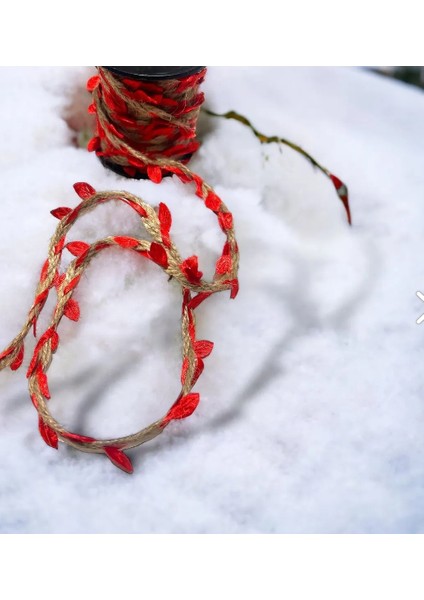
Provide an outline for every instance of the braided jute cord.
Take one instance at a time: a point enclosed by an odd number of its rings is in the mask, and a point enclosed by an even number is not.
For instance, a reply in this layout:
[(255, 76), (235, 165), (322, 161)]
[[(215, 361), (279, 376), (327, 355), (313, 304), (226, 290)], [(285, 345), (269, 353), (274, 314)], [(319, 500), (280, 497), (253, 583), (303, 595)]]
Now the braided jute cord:
[[(145, 154), (135, 150), (122, 139), (119, 131), (112, 125), (108, 125), (108, 135), (103, 134), (100, 116), (97, 123), (100, 137), (105, 143), (105, 150), (113, 143), (116, 149), (107, 155), (123, 165), (137, 165), (154, 183), (160, 183), (163, 174), (175, 174), (184, 184), (194, 184), (195, 193), (216, 216), (220, 227), (226, 238), (221, 255), (216, 262), (214, 277), (209, 281), (204, 279), (196, 256), (182, 259), (171, 238), (172, 216), (167, 206), (161, 202), (157, 210), (137, 196), (124, 191), (97, 192), (86, 182), (73, 185), (82, 202), (74, 208), (60, 207), (51, 212), (60, 221), (50, 243), (47, 258), (42, 268), (33, 303), (21, 331), (0, 355), (0, 370), (9, 366), (13, 371), (21, 367), (24, 356), (24, 340), (32, 326), (36, 332), (37, 320), (51, 290), (56, 288), (57, 300), (49, 326), (37, 341), (27, 373), (31, 400), (38, 413), (40, 434), (49, 446), (57, 449), (59, 440), (84, 452), (104, 453), (117, 466), (127, 472), (132, 472), (132, 464), (123, 450), (137, 446), (157, 436), (172, 420), (188, 417), (196, 408), (200, 399), (199, 394), (190, 392), (204, 369), (203, 359), (213, 350), (213, 342), (196, 339), (195, 311), (200, 304), (213, 293), (229, 289), (231, 298), (235, 298), (238, 292), (238, 279), (239, 253), (235, 235), (232, 215), (212, 187), (180, 161), (160, 155), (155, 157), (151, 149)], [(181, 392), (166, 415), (141, 431), (119, 438), (101, 440), (69, 431), (53, 418), (47, 405), (50, 395), (47, 372), (59, 344), (58, 327), (63, 316), (75, 321), (81, 316), (79, 306), (73, 295), (84, 272), (96, 254), (111, 246), (132, 250), (156, 263), (172, 278), (180, 284), (182, 295), (182, 347)], [(124, 236), (110, 236), (90, 244), (80, 241), (67, 242), (66, 237), (76, 220), (99, 205), (112, 200), (124, 202), (137, 212), (153, 241)], [(191, 130), (190, 135), (184, 134), (191, 142), (173, 147), (184, 162), (194, 149), (195, 123), (190, 119), (176, 119), (174, 110), (166, 118), (162, 107), (166, 102), (166, 94), (164, 90), (161, 112), (153, 123), (156, 132), (163, 120), (171, 122), (178, 132)], [(97, 111), (101, 114), (100, 102), (103, 96), (99, 80), (89, 79), (88, 86), (95, 94)], [(198, 112), (196, 104), (203, 100), (203, 96), (196, 93), (194, 105), (188, 105), (189, 92), (182, 95), (183, 113)], [(173, 89), (200, 83), (203, 77), (190, 77), (173, 80)], [(76, 256), (64, 272), (60, 272), (62, 253), (66, 249)], [(115, 107), (114, 118), (119, 113)], [(88, 149), (94, 149), (91, 142)], [(121, 111), (126, 110), (121, 104)]]

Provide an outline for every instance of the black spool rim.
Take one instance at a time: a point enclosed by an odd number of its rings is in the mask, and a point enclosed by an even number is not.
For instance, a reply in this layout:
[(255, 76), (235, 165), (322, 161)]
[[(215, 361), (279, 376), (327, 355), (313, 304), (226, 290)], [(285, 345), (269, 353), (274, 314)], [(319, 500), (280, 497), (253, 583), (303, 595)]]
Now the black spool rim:
[(131, 79), (145, 81), (150, 81), (168, 79), (175, 79), (192, 75), (201, 71), (206, 67), (200, 66), (104, 66), (104, 68), (121, 77), (127, 77)]

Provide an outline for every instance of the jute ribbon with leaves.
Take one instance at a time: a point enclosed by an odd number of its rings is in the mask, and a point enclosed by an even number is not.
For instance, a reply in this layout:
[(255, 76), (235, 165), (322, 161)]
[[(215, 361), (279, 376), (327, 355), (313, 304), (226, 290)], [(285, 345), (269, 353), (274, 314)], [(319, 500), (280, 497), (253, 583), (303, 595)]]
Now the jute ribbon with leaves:
[[(163, 202), (156, 209), (137, 196), (124, 191), (97, 192), (88, 182), (73, 185), (81, 201), (75, 208), (60, 207), (50, 212), (60, 221), (50, 242), (47, 258), (42, 268), (34, 300), (22, 329), (0, 355), (0, 370), (9, 367), (15, 371), (23, 364), (25, 339), (32, 326), (35, 336), (37, 321), (51, 290), (55, 289), (57, 300), (48, 328), (38, 339), (27, 372), (30, 396), (38, 415), (40, 435), (49, 446), (57, 449), (59, 440), (82, 451), (104, 454), (119, 468), (131, 474), (133, 467), (125, 451), (152, 439), (161, 433), (172, 420), (189, 417), (199, 404), (200, 395), (192, 391), (204, 368), (204, 360), (214, 348), (210, 340), (197, 340), (195, 311), (203, 301), (216, 292), (229, 290), (231, 298), (235, 298), (239, 288), (238, 280), (239, 252), (231, 213), (210, 185), (185, 165), (197, 149), (196, 130), (197, 117), (205, 96), (198, 89), (205, 76), (206, 69), (187, 77), (153, 82), (138, 81), (114, 75), (100, 67), (97, 74), (88, 81), (87, 88), (93, 95), (94, 102), (89, 106), (89, 112), (96, 114), (96, 134), (88, 144), (88, 151), (94, 151), (101, 160), (131, 177), (146, 177), (158, 185), (164, 175), (174, 175), (185, 184), (191, 185), (195, 194), (216, 217), (225, 239), (222, 251), (216, 262), (213, 279), (207, 281), (200, 270), (198, 256), (182, 258), (172, 240), (172, 215)], [(112, 247), (134, 252), (158, 265), (166, 274), (180, 285), (182, 298), (182, 346), (181, 391), (167, 413), (148, 427), (125, 437), (100, 439), (69, 431), (54, 418), (49, 409), (50, 392), (48, 382), (48, 371), (59, 344), (58, 328), (63, 317), (76, 321), (80, 319), (80, 307), (74, 295), (85, 270), (99, 252)], [(152, 241), (121, 235), (112, 235), (90, 244), (83, 241), (67, 241), (67, 235), (76, 221), (99, 205), (109, 201), (123, 202), (136, 212)], [(346, 209), (350, 221), (347, 190), (343, 184), (301, 149), (296, 148), (331, 178)], [(232, 111), (220, 116), (236, 119), (249, 126), (262, 143), (274, 141), (292, 144), (280, 138), (271, 139), (258, 133), (245, 118)], [(75, 257), (66, 269), (61, 273), (62, 254), (66, 250)]]

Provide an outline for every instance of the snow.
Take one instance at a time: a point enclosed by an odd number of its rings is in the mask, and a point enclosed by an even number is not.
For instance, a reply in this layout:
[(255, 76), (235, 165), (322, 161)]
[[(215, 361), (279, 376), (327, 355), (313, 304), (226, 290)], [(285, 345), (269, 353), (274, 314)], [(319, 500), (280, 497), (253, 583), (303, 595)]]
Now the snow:
[[(197, 309), (199, 338), (214, 340), (216, 346), (196, 387), (202, 396), (198, 410), (188, 420), (172, 423), (161, 437), (129, 452), (136, 471), (131, 477), (119, 471), (103, 456), (87, 455), (61, 445), (57, 453), (46, 446), (37, 432), (37, 416), (29, 400), (24, 373), (31, 356), (32, 339), (21, 371), (0, 373), (0, 532), (170, 532), (415, 533), (424, 531), (424, 413), (421, 353), (424, 331), (415, 321), (424, 309), (415, 293), (424, 283), (422, 223), (424, 96), (420, 91), (361, 70), (324, 68), (210, 68), (204, 86), (208, 107), (217, 112), (233, 109), (247, 116), (261, 132), (281, 135), (301, 145), (349, 185), (354, 226), (348, 228), (340, 201), (328, 180), (288, 147), (263, 146), (239, 123), (202, 117), (199, 129), (204, 143), (190, 166), (216, 188), (234, 215), (241, 256), (239, 297), (231, 302), (225, 292), (210, 299)], [(0, 271), (1, 275), (0, 348), (6, 347), (23, 323), (56, 221), (49, 214), (50, 209), (79, 203), (71, 184), (86, 180), (98, 190), (127, 189), (155, 205), (163, 200), (173, 212), (173, 237), (183, 257), (199, 253), (201, 269), (210, 274), (224, 241), (213, 217), (184, 185), (168, 178), (158, 186), (150, 182), (126, 180), (104, 169), (94, 156), (73, 144), (74, 133), (64, 119), (71, 97), (86, 101), (80, 91), (91, 68), (1, 68), (0, 161), (3, 194), (0, 203)], [(82, 314), (79, 324), (64, 320), (60, 325), (61, 345), (50, 370), (52, 414), (75, 432), (103, 437), (129, 434), (163, 415), (178, 394), (180, 291), (159, 268), (127, 252), (108, 250), (94, 260), (76, 293)], [(111, 203), (80, 219), (68, 239), (91, 241), (109, 234), (145, 235), (131, 209)], [(39, 332), (47, 326), (50, 303), (45, 309)]]

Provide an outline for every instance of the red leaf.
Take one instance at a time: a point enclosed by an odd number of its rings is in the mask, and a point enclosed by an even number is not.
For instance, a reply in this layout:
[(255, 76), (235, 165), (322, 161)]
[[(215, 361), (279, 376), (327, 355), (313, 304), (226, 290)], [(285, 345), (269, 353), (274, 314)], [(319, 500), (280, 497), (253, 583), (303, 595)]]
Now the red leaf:
[(79, 255), (75, 262), (75, 267), (77, 268), (82, 264), (83, 264), (86, 259), (90, 249), (90, 245), (83, 253)]
[(65, 242), (65, 236), (62, 236), (62, 237), (55, 246), (54, 249), (55, 254), (60, 254), (58, 253), (62, 252)]
[(202, 359), (198, 357), (196, 364), (191, 384), (193, 387), (197, 381), (202, 373), (204, 369), (204, 363)]
[(99, 84), (100, 82), (100, 77), (99, 75), (95, 75), (88, 79), (88, 80), (86, 84), (87, 89), (89, 92), (93, 92)]
[(113, 123), (109, 123), (108, 126), (109, 131), (113, 133), (112, 134), (120, 139), (124, 139), (125, 136), (119, 131), (118, 130)]
[(121, 450), (115, 447), (110, 446), (108, 447), (104, 447), (104, 451), (113, 464), (124, 471), (128, 473), (133, 473), (133, 467), (131, 462), (127, 455)]
[(231, 292), (230, 297), (231, 299), (235, 299), (239, 291), (239, 283), (238, 279), (235, 279), (230, 282), (231, 286)]
[(197, 283), (201, 280), (203, 273), (198, 270), (198, 256), (191, 256), (184, 261), (180, 266), (181, 271), (184, 273), (188, 280), (192, 283)]
[(167, 247), (171, 247), (170, 246), (169, 232), (171, 227), (172, 221), (172, 217), (171, 213), (168, 208), (164, 203), (160, 203), (159, 206), (158, 216), (160, 223), (160, 227), (163, 244), (164, 242)]
[(51, 348), (52, 352), (55, 352), (57, 349), (59, 342), (59, 336), (57, 332), (55, 331), (54, 331), (51, 338)]
[(199, 403), (200, 399), (200, 395), (197, 393), (191, 393), (179, 399), (173, 406), (169, 411), (163, 420), (161, 425), (163, 425), (175, 419), (181, 419), (186, 418), (192, 414), (196, 409)]
[(218, 215), (219, 224), (224, 231), (227, 230), (231, 229), (233, 226), (233, 217), (231, 213), (229, 212), (220, 212)]
[(58, 449), (58, 436), (56, 432), (48, 425), (42, 420), (41, 416), (39, 416), (39, 430), (41, 435), (43, 439), (47, 445), (53, 448)]
[(113, 239), (118, 245), (124, 248), (134, 248), (138, 246), (139, 245), (139, 241), (137, 239), (125, 236), (115, 236)]
[(147, 217), (147, 213), (145, 209), (141, 206), (135, 202), (131, 200), (124, 199), (124, 202), (128, 204), (130, 206), (142, 217)]
[(220, 199), (215, 193), (211, 192), (209, 192), (206, 198), (205, 203), (206, 207), (216, 212), (220, 209), (222, 203)]
[(48, 272), (49, 266), (49, 259), (48, 259), (44, 262), (40, 275), (40, 282), (43, 282), (46, 278)]
[(199, 306), (202, 302), (210, 296), (212, 295), (212, 292), (200, 292), (189, 302), (188, 307), (193, 310)]
[(38, 409), (38, 401), (35, 395), (36, 394), (31, 393), (30, 396), (32, 402), (35, 408)]
[(25, 377), (30, 378), (38, 362), (38, 353), (36, 352), (34, 352), (34, 354), (32, 358)]
[(348, 223), (351, 225), (352, 223), (348, 195), (348, 191), (347, 187), (339, 178), (332, 174), (330, 174), (330, 178), (336, 190), (338, 195), (342, 202), (344, 206), (347, 216)]
[(0, 354), (0, 360), (4, 359), (6, 357), (13, 352), (14, 348), (15, 347), (11, 347), (7, 349)]
[(19, 351), (14, 360), (10, 365), (10, 369), (14, 371), (19, 369), (22, 364), (24, 356), (24, 346), (22, 345)]
[(57, 272), (54, 279), (54, 285), (58, 290), (66, 277), (66, 274), (64, 273), (60, 274)]
[(40, 391), (42, 394), (46, 399), (50, 399), (51, 397), (48, 385), (48, 381), (47, 376), (42, 370), (41, 364), (37, 369), (36, 376)]
[(89, 184), (85, 182), (78, 182), (73, 185), (73, 186), (76, 192), (81, 199), (85, 200), (91, 198), (96, 192), (96, 190)]
[(214, 345), (214, 343), (210, 341), (206, 340), (199, 340), (194, 343), (194, 348), (196, 355), (200, 358), (205, 358), (210, 355), (213, 349)]
[(150, 247), (149, 254), (150, 259), (164, 268), (168, 268), (168, 258), (165, 249), (159, 244), (153, 242)]
[(56, 218), (60, 220), (72, 211), (72, 209), (67, 207), (58, 207), (58, 208), (51, 210), (50, 213)]
[(162, 172), (160, 167), (153, 165), (149, 165), (147, 168), (147, 174), (150, 180), (157, 184), (161, 182), (162, 180)]
[(81, 275), (78, 275), (67, 284), (63, 290), (63, 294), (65, 295), (67, 294), (77, 286), (79, 281), (81, 277)]
[(232, 258), (228, 255), (222, 255), (218, 260), (216, 264), (216, 273), (221, 274), (227, 273), (227, 272), (231, 271), (232, 265)]
[(332, 174), (330, 174), (330, 178), (334, 185), (336, 189), (337, 190), (341, 188), (344, 185), (342, 181), (336, 176)]
[(43, 306), (47, 298), (49, 291), (50, 290), (46, 289), (38, 295), (36, 297), (34, 301), (34, 306), (40, 304)]
[(100, 138), (98, 137), (92, 137), (94, 138), (90, 139), (87, 145), (87, 150), (90, 152), (97, 151), (100, 147)]
[(169, 232), (172, 222), (172, 217), (171, 213), (169, 209), (164, 203), (160, 203), (159, 206), (158, 216), (161, 224), (161, 230), (163, 229), (164, 231)]
[(79, 320), (80, 316), (80, 308), (78, 302), (72, 298), (70, 298), (66, 303), (64, 307), (64, 315), (71, 320), (75, 322)]
[(65, 246), (72, 255), (76, 256), (80, 256), (90, 248), (90, 245), (84, 242), (80, 241), (73, 241), (75, 242), (70, 242)]

